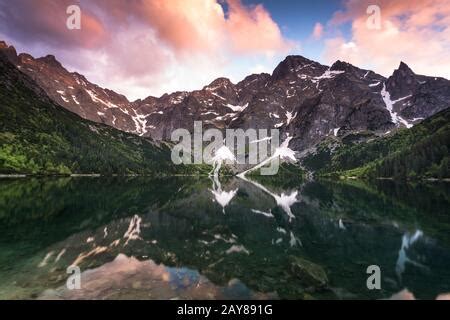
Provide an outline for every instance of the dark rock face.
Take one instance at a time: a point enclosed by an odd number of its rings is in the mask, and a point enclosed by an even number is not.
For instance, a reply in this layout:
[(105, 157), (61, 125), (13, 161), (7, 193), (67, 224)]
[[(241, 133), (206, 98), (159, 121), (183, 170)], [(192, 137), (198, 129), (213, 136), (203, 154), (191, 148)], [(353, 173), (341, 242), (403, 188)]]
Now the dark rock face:
[(301, 72), (301, 74), (309, 75), (310, 76), (315, 75), (319, 75), (315, 71), (319, 68), (319, 72), (324, 70), (327, 68), (315, 62), (305, 58), (301, 56), (288, 56), (285, 60), (280, 63), (274, 70), (271, 78), (272, 82), (280, 81), (292, 76), (293, 74)]
[(20, 71), (29, 76), (42, 88), (53, 101), (86, 119), (106, 124), (131, 133), (142, 134), (143, 132), (138, 113), (132, 108), (129, 102), (125, 97), (110, 90), (104, 89), (96, 85), (91, 83), (83, 76), (77, 73), (71, 73), (62, 66), (53, 55), (48, 55), (44, 57), (35, 59), (30, 54), (23, 54), (17, 55), (14, 48), (0, 45), (0, 49), (12, 63), (16, 65)]
[(8, 46), (4, 41), (0, 41), (0, 50), (6, 57), (6, 58), (14, 64), (17, 64), (18, 62), (17, 54), (16, 49), (12, 46)]
[(394, 106), (394, 110), (400, 114), (403, 118), (410, 119), (422, 120), (429, 117), (438, 112), (448, 108), (450, 101), (450, 81), (442, 78), (425, 76), (416, 74), (402, 61), (400, 66), (386, 82), (386, 88), (391, 93), (391, 100), (398, 101)]
[(300, 56), (289, 56), (277, 66), (272, 74), (253, 74), (236, 84), (225, 78), (219, 78), (200, 90), (189, 92), (178, 92), (131, 102), (121, 95), (91, 83), (83, 75), (68, 72), (52, 55), (36, 59), (27, 54), (17, 55), (15, 49), (0, 41), (0, 50), (24, 73), (32, 77), (55, 102), (86, 119), (110, 125), (121, 130), (161, 140), (169, 140), (174, 129), (184, 128), (192, 131), (194, 121), (202, 121), (204, 128), (280, 129), (283, 136), (292, 135), (291, 147), (300, 152), (331, 136), (342, 137), (351, 133), (371, 132), (376, 135), (382, 135), (398, 127), (410, 126), (450, 106), (450, 80), (417, 75), (403, 62), (388, 79), (369, 70), (364, 70), (339, 60), (329, 67)]
[(300, 257), (290, 256), (291, 264), (291, 272), (302, 281), (302, 284), (307, 288), (320, 288), (325, 287), (328, 283), (328, 278), (325, 271), (321, 266)]
[(420, 82), (418, 78), (410, 68), (403, 62), (401, 62), (399, 68), (395, 70), (392, 76), (387, 80), (386, 87), (391, 94), (391, 99), (397, 99), (409, 95), (414, 91), (420, 86)]

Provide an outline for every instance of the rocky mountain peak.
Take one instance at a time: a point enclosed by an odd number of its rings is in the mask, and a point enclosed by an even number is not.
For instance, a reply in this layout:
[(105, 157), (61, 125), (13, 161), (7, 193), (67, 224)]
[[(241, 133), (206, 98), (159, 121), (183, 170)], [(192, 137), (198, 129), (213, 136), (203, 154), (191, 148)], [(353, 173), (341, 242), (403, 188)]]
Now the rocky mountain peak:
[(72, 74), (77, 80), (81, 80), (85, 82), (87, 82), (87, 80), (85, 76), (77, 72), (73, 72)]
[(399, 102), (394, 104), (394, 110), (408, 118), (418, 119), (424, 119), (448, 107), (450, 99), (450, 81), (441, 78), (425, 76), (417, 74), (405, 63), (401, 62), (399, 66), (388, 79), (386, 83), (386, 87), (392, 100)]
[(401, 62), (398, 68), (394, 71), (392, 75), (388, 80), (386, 86), (392, 97), (396, 98), (405, 96), (410, 94), (417, 89), (420, 84), (417, 78), (417, 76), (407, 64), (403, 62)]
[(19, 60), (21, 63), (25, 63), (29, 61), (33, 61), (34, 59), (30, 54), (24, 53), (20, 53), (18, 56)]
[(62, 66), (60, 62), (58, 61), (54, 55), (47, 55), (47, 56), (36, 59), (36, 61), (42, 62), (52, 67), (58, 68), (62, 68)]
[(228, 86), (229, 87), (233, 86), (233, 84), (228, 78), (222, 77), (220, 78), (218, 78), (213, 81), (207, 86), (203, 89), (210, 90), (215, 90), (221, 88), (225, 88), (226, 90)]
[(411, 69), (405, 62), (401, 61), (399, 66), (398, 70), (402, 70), (407, 71), (413, 73), (413, 71)]
[(330, 70), (335, 71), (351, 71), (358, 68), (347, 62), (339, 60), (337, 60), (330, 68)]
[(293, 73), (297, 72), (300, 68), (305, 67), (309, 65), (316, 64), (316, 62), (310, 60), (302, 56), (298, 55), (290, 55), (285, 58), (275, 69), (272, 75), (272, 81), (277, 81), (282, 79)]
[(257, 88), (262, 83), (264, 83), (271, 77), (270, 74), (265, 73), (262, 73), (258, 74), (252, 74), (246, 77), (236, 85), (236, 86), (241, 90), (245, 88), (252, 87)]
[(413, 71), (407, 64), (402, 61), (397, 69), (394, 71), (393, 76), (393, 77), (397, 78), (401, 78), (403, 79), (415, 77), (416, 75)]
[(1, 52), (6, 56), (9, 61), (15, 65), (17, 65), (18, 61), (17, 53), (15, 48), (12, 46), (8, 46), (8, 44), (6, 42), (2, 41), (0, 41), (0, 52)]
[(259, 74), (252, 74), (244, 78), (240, 83), (244, 83), (253, 81), (261, 79), (266, 79), (270, 77), (270, 74), (266, 73), (261, 73)]
[(355, 77), (355, 79), (359, 79), (363, 80), (364, 79), (368, 81), (378, 81), (383, 78), (383, 77), (369, 70), (361, 69), (349, 63), (344, 61), (338, 60), (330, 67), (330, 71), (343, 72), (348, 75), (351, 75)]

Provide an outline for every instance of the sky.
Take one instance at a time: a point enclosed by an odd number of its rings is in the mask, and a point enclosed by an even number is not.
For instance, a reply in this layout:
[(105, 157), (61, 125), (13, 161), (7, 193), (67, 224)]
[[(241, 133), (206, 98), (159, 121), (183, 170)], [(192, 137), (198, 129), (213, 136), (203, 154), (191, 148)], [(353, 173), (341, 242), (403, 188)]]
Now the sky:
[[(15, 47), (20, 52), (27, 52), (36, 57), (52, 54), (69, 70), (84, 74), (90, 81), (125, 95), (131, 100), (178, 91), (200, 89), (218, 77), (228, 77), (235, 83), (252, 73), (271, 72), (286, 55), (296, 54), (329, 65), (338, 60), (347, 61), (359, 67), (373, 70), (388, 77), (402, 60), (417, 73), (450, 78), (450, 0), (316, 0), (312, 1), (290, 0), (17, 0), (0, 0), (0, 39)], [(78, 5), (81, 10), (80, 29), (67, 29), (66, 22), (70, 15), (66, 11), (70, 5)]]

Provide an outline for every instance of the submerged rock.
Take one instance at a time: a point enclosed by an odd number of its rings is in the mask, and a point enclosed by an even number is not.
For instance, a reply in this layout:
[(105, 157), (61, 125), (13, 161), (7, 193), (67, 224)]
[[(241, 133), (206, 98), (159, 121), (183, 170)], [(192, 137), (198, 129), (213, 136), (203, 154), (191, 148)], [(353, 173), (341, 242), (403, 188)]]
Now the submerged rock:
[(328, 282), (328, 278), (326, 273), (324, 269), (319, 265), (305, 259), (298, 257), (290, 256), (290, 269), (291, 273), (301, 280), (302, 284), (306, 287), (323, 287), (327, 286)]

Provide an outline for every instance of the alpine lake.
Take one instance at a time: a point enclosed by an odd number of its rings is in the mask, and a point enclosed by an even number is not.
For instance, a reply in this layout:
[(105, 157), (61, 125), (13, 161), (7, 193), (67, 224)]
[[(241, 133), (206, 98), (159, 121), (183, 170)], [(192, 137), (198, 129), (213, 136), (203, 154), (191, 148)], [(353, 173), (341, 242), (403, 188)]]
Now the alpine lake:
[[(0, 178), (0, 299), (387, 299), (407, 288), (418, 299), (435, 299), (439, 294), (450, 293), (450, 183), (436, 182), (409, 184), (381, 180), (372, 182), (292, 179), (220, 177), (177, 177), (156, 179), (145, 177), (73, 177), (33, 178)], [(381, 285), (379, 289), (368, 289), (368, 266), (379, 266)], [(79, 289), (69, 286), (74, 265), (79, 271)]]

